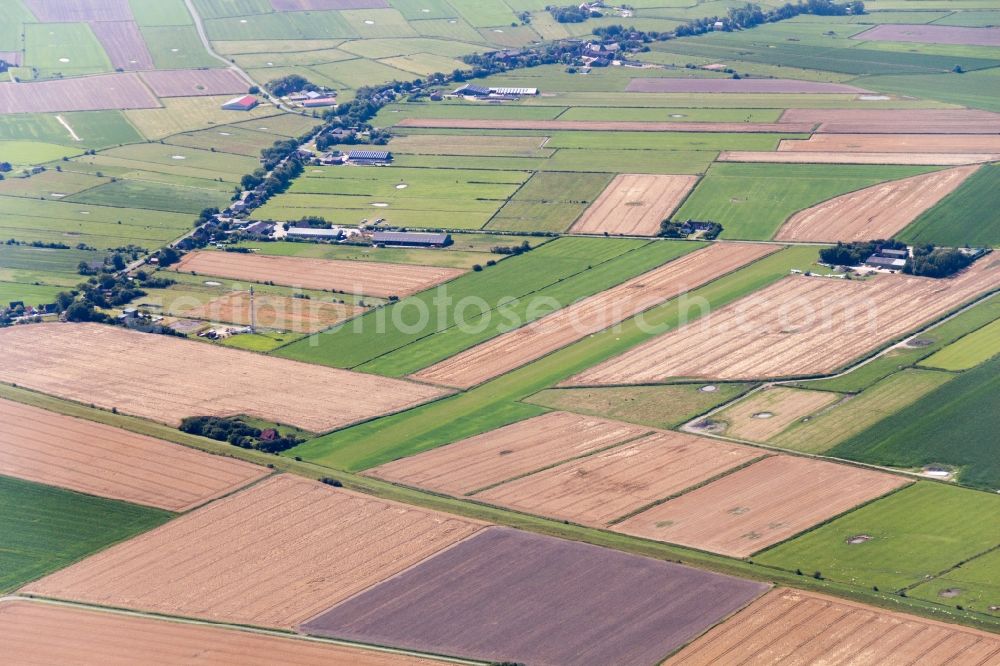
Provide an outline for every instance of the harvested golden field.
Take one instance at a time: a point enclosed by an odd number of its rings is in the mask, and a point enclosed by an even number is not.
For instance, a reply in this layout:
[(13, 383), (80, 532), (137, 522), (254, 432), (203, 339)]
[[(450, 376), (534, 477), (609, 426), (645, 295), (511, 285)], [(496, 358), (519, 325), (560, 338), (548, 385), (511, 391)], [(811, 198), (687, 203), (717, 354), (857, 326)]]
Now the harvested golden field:
[(887, 153), (989, 153), (1000, 154), (1000, 135), (922, 134), (820, 134), (812, 134), (808, 139), (782, 139), (779, 144), (778, 151)]
[(503, 484), (474, 495), (475, 499), (524, 512), (595, 526), (604, 526), (614, 520), (764, 455), (761, 450), (670, 431), (651, 434), (634, 442), (573, 461)]
[(228, 252), (199, 251), (187, 254), (174, 266), (175, 270), (256, 282), (267, 282), (301, 288), (330, 290), (381, 297), (397, 296), (403, 297), (429, 288), (460, 275), (465, 271), (457, 269), (414, 265), (317, 259), (301, 257), (273, 256)]
[(382, 414), (399, 411), (445, 395), (441, 389), (418, 384), (276, 358), (168, 336), (142, 333), (119, 327), (88, 323), (49, 323), (0, 329), (0, 348), (4, 349), (4, 361), (0, 368), (0, 381), (16, 384), (37, 391), (178, 426), (183, 417), (201, 415), (223, 416), (245, 414), (319, 433)]
[(775, 236), (775, 240), (794, 241), (859, 241), (891, 238), (929, 208), (956, 189), (969, 176), (980, 167), (964, 166), (882, 183), (836, 197), (799, 212), (787, 220)]
[(368, 475), (403, 484), (455, 495), (464, 495), (555, 464), (633, 439), (649, 432), (650, 428), (563, 412), (552, 412), (409, 457), (391, 462), (368, 471)]
[(616, 176), (601, 194), (572, 226), (569, 232), (587, 234), (635, 235), (654, 236), (659, 233), (661, 222), (672, 214), (698, 181), (698, 177), (693, 175), (647, 175), (621, 174)]
[(47, 411), (36, 407), (0, 399), (0, 420), (4, 425), (0, 430), (0, 474), (66, 488), (80, 492), (181, 512), (231, 492), (267, 475), (270, 470), (236, 459), (213, 455), (183, 446), (101, 424)]
[(724, 663), (814, 664), (848, 663), (858, 666), (918, 663), (928, 666), (943, 666), (947, 664), (1000, 664), (1000, 637), (994, 634), (867, 606), (814, 593), (785, 589), (776, 589), (701, 636), (665, 663), (674, 666), (706, 666)]
[(786, 109), (780, 118), (779, 123), (791, 123), (820, 124), (816, 132), (852, 134), (866, 133), (875, 134), (1000, 134), (1000, 114), (987, 111), (966, 109)]
[(225, 622), (290, 629), (336, 603), (399, 572), (480, 529), (482, 524), (349, 492), (296, 476), (279, 475), (104, 551), (25, 587), (24, 592), (88, 603)]
[(73, 664), (77, 666), (110, 666), (116, 664), (142, 664), (150, 666), (172, 666), (178, 664), (201, 664), (215, 666), (269, 666), (273, 664), (293, 664), (297, 666), (431, 666), (445, 662), (390, 652), (210, 626), (12, 598), (0, 602), (0, 641), (6, 662), (22, 664)]
[[(312, 333), (322, 330), (362, 312), (366, 309), (348, 304), (326, 302), (310, 299), (294, 298), (258, 293), (254, 296), (254, 314), (257, 327), (304, 333)], [(244, 325), (252, 324), (249, 292), (232, 292), (182, 313), (184, 317)]]
[(977, 297), (1000, 286), (1000, 260), (989, 254), (953, 278), (938, 279), (914, 277), (901, 274), (881, 275), (866, 281), (792, 275), (677, 329), (668, 332), (573, 377), (565, 385), (604, 385), (656, 383), (674, 377), (741, 379), (826, 374)]
[(792, 424), (838, 401), (843, 396), (830, 392), (806, 390), (778, 386), (759, 391), (730, 407), (712, 416), (712, 420), (724, 421), (726, 425), (725, 435), (758, 442), (764, 442), (781, 432)]
[(986, 163), (1000, 159), (1000, 153), (925, 153), (803, 151), (770, 152), (762, 151), (722, 151), (716, 161), (725, 162), (778, 163), (831, 164), (875, 164), (900, 165), (955, 166)]
[(715, 243), (705, 248), (686, 255), (610, 289), (587, 298), (522, 327), (501, 335), (413, 374), (413, 378), (450, 387), (468, 388), (519, 367), (578, 340), (611, 326), (724, 275), (777, 250), (780, 246), (763, 244)]
[(490, 130), (590, 131), (711, 132), (738, 133), (772, 133), (777, 132), (800, 133), (811, 133), (815, 126), (814, 122), (749, 123), (741, 122), (676, 122), (618, 121), (527, 120), (488, 120), (466, 119), (424, 118), (407, 118), (394, 125), (400, 127)]
[(850, 509), (909, 483), (905, 478), (875, 471), (808, 458), (779, 455), (764, 459), (734, 473), (636, 515), (612, 527), (614, 531), (654, 540), (668, 542), (738, 558), (746, 557)]

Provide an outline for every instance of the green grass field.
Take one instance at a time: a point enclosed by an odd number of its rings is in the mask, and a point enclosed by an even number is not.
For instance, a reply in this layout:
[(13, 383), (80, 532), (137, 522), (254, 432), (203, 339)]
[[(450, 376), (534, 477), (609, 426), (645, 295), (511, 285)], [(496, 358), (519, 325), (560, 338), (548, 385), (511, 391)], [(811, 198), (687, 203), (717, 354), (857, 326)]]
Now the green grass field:
[(950, 194), (922, 214), (900, 234), (900, 238), (910, 243), (930, 243), (955, 247), (967, 245), (978, 246), (1000, 246), (1000, 219), (996, 214), (997, 206), (1000, 206), (1000, 165), (984, 165)]
[(704, 385), (694, 384), (624, 387), (557, 389), (547, 389), (524, 399), (523, 402), (555, 410), (561, 410), (619, 420), (660, 428), (673, 428), (735, 398), (754, 387), (752, 383), (722, 383), (716, 385), (716, 391), (708, 392), (701, 390)]
[(1000, 549), (995, 549), (914, 588), (908, 593), (912, 597), (938, 603), (946, 603), (964, 607), (982, 613), (998, 615), (996, 600), (1000, 597)]
[[(983, 518), (1000, 512), (1000, 498), (990, 494), (929, 482), (919, 482), (885, 498), (866, 505), (801, 536), (755, 556), (755, 562), (791, 571), (799, 569), (807, 576), (819, 571), (824, 578), (865, 587), (876, 586), (883, 590), (897, 590), (916, 584), (999, 544), (995, 524)], [(847, 540), (863, 535), (871, 537), (869, 541), (851, 545)]]
[(232, 193), (227, 190), (177, 186), (164, 183), (136, 180), (119, 180), (66, 198), (68, 201), (108, 206), (167, 211), (194, 215), (209, 207), (225, 208), (228, 204)]
[(0, 153), (5, 161), (10, 162), (15, 168), (42, 164), (81, 153), (83, 148), (74, 148), (62, 145), (33, 141), (0, 141)]
[(170, 25), (166, 26), (142, 26), (141, 31), (157, 69), (188, 69), (222, 67), (223, 63), (209, 54), (203, 46), (193, 25)]
[(609, 174), (593, 173), (572, 173), (538, 172), (497, 212), (487, 225), (488, 229), (523, 231), (565, 231), (602, 192), (613, 177)]
[(851, 165), (795, 165), (715, 163), (674, 216), (678, 219), (712, 220), (723, 224), (722, 238), (768, 240), (775, 234), (785, 220), (796, 212), (836, 196), (885, 181), (908, 177), (934, 170), (920, 167)]
[(138, 25), (143, 26), (161, 26), (188, 25), (192, 24), (192, 19), (186, 8), (183, 0), (158, 0), (154, 3), (145, 2), (141, 0), (129, 0), (129, 6)]
[[(646, 311), (641, 327), (635, 319), (626, 320), (621, 326), (603, 331), (467, 392), (399, 414), (375, 420), (312, 440), (285, 453), (322, 465), (349, 470), (361, 470), (543, 413), (543, 408), (518, 401), (666, 331), (677, 327), (688, 314), (676, 299)], [(688, 297), (705, 299), (714, 310), (786, 276), (790, 269), (806, 266), (814, 260), (814, 248), (794, 247), (773, 254), (690, 293)]]
[(830, 455), (866, 462), (912, 468), (935, 464), (942, 464), (960, 468), (959, 480), (965, 485), (989, 489), (1000, 489), (1000, 461), (996, 449), (996, 433), (1000, 427), (1000, 412), (996, 408), (996, 397), (1000, 388), (1000, 358), (996, 358), (962, 374), (913, 403), (829, 451)]
[(960, 339), (921, 361), (922, 366), (953, 371), (961, 371), (970, 369), (1000, 353), (1000, 320), (997, 320)]
[(824, 453), (839, 443), (905, 408), (952, 379), (950, 374), (924, 370), (907, 369), (880, 381), (851, 399), (843, 402), (804, 423), (796, 423), (769, 441), (776, 446), (812, 453)]
[(172, 515), (164, 511), (76, 493), (52, 487), (0, 476), (0, 534), (4, 546), (0, 550), (0, 592), (9, 592), (26, 583), (65, 566), (112, 544), (153, 528), (167, 521)]
[(501, 296), (495, 309), (478, 317), (467, 318), (464, 325), (459, 324), (432, 333), (358, 366), (359, 370), (394, 376), (402, 376), (447, 358), (474, 345), (494, 337), (516, 326), (530, 322), (560, 308), (621, 283), (698, 248), (695, 243), (662, 241), (647, 244), (602, 262), (596, 259), (584, 270), (543, 286), (540, 279), (537, 289), (519, 297), (519, 302), (506, 301), (506, 296)]
[(40, 78), (77, 76), (111, 71), (112, 67), (108, 57), (88, 25), (84, 23), (25, 23), (23, 27), (24, 33), (24, 64), (37, 69)]
[[(496, 335), (495, 326), (512, 324), (505, 313), (523, 316), (518, 304), (513, 302), (574, 277), (585, 275), (591, 268), (647, 245), (648, 241), (565, 238), (548, 243), (526, 254), (506, 260), (481, 272), (469, 273), (450, 282), (405, 299), (387, 308), (369, 313), (344, 325), (280, 350), (280, 356), (338, 367), (355, 367), (399, 350), (393, 365), (413, 362), (415, 350), (406, 348), (417, 343), (426, 349), (431, 340), (427, 336), (447, 334), (448, 339), (461, 332), (448, 333), (461, 319), (466, 323), (464, 328), (477, 326), (485, 313), (502, 319), (493, 323), (492, 335)], [(471, 331), (467, 336), (459, 335), (461, 339), (474, 339)], [(413, 369), (430, 364), (426, 361)]]

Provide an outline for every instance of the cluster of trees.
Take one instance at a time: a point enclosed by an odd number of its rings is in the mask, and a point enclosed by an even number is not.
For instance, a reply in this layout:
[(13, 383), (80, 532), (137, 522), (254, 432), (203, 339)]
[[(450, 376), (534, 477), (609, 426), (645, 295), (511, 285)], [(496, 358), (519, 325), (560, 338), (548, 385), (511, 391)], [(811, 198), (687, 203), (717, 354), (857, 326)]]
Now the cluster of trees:
[(320, 90), (318, 86), (308, 81), (305, 77), (296, 74), (292, 74), (287, 76), (272, 80), (265, 84), (265, 88), (272, 94), (279, 97), (300, 91), (315, 91)]
[(836, 266), (857, 266), (863, 264), (870, 256), (883, 249), (906, 249), (905, 243), (891, 239), (880, 239), (871, 241), (839, 242), (834, 247), (824, 248), (819, 251), (820, 262)]
[(526, 240), (519, 245), (513, 246), (497, 246), (491, 247), (491, 252), (495, 254), (510, 255), (520, 255), (531, 250), (532, 248), (529, 242)]
[(604, 15), (597, 11), (582, 9), (576, 5), (572, 5), (564, 7), (550, 5), (545, 8), (553, 17), (558, 23), (581, 23), (590, 18), (599, 18)]
[(723, 229), (723, 226), (719, 222), (709, 221), (687, 220), (683, 222), (669, 219), (666, 219), (661, 222), (659, 236), (669, 238), (685, 238), (696, 232), (701, 232), (701, 238), (709, 240), (716, 239)]
[(224, 441), (238, 447), (276, 453), (289, 449), (301, 443), (303, 439), (289, 435), (283, 435), (274, 428), (261, 429), (248, 424), (236, 417), (197, 416), (182, 419), (179, 429), (183, 432), (206, 437), (219, 441)]
[[(24, 246), (51, 249), (62, 249), (60, 250), (70, 249), (69, 245), (58, 242), (28, 241), (22, 241), (12, 238), (4, 241), (4, 245), (13, 246)], [(83, 243), (79, 243), (74, 247), (79, 250), (94, 250), (94, 248)]]
[(937, 248), (933, 245), (928, 244), (914, 247), (912, 255), (907, 261), (904, 272), (912, 275), (936, 278), (943, 278), (954, 274), (970, 265), (975, 259), (975, 255), (951, 248)]

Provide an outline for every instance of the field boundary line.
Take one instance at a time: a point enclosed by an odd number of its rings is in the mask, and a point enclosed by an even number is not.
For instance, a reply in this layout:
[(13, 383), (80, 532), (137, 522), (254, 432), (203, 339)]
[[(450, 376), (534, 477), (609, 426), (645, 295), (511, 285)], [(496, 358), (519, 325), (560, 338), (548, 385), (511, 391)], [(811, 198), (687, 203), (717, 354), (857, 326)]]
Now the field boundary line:
[(675, 492), (667, 496), (650, 502), (606, 523), (604, 527), (610, 527), (621, 523), (636, 515), (701, 488), (738, 472), (775, 455), (767, 452), (762, 452), (762, 454), (754, 458), (729, 469), (723, 471), (699, 482)]
[[(546, 471), (570, 462), (588, 458), (594, 455), (632, 444), (639, 440), (661, 432), (652, 428), (648, 431), (638, 434), (621, 441), (559, 461), (514, 476), (473, 490), (456, 497), (463, 498), (471, 498), (475, 495), (523, 478)], [(549, 410), (544, 413), (552, 413), (563, 410)], [(527, 419), (514, 423), (521, 423), (529, 419)]]

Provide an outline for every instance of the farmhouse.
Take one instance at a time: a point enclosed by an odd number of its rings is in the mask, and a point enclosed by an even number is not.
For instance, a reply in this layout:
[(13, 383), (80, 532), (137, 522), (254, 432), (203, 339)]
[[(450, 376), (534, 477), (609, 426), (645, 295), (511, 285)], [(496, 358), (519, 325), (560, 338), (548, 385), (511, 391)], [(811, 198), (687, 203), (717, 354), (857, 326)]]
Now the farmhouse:
[(372, 237), (372, 242), (376, 245), (412, 247), (442, 247), (452, 244), (451, 234), (443, 233), (397, 232), (389, 231), (385, 232), (375, 232)]
[(454, 91), (454, 94), (469, 97), (478, 97), (483, 98), (488, 97), (490, 93), (490, 89), (469, 84), (467, 84), (460, 87)]
[(905, 266), (909, 254), (907, 250), (891, 249), (880, 249), (864, 261), (866, 266), (892, 270), (902, 270)]
[(501, 99), (508, 99), (526, 96), (534, 96), (539, 94), (538, 88), (519, 87), (492, 87), (488, 88), (467, 84), (455, 90), (453, 94), (467, 97)]
[(358, 150), (353, 150), (348, 152), (348, 161), (354, 164), (361, 165), (384, 165), (389, 164), (392, 160), (392, 156), (390, 152), (386, 151)]
[(230, 100), (223, 104), (221, 108), (224, 110), (245, 111), (251, 110), (257, 106), (259, 102), (253, 95), (244, 95)]

